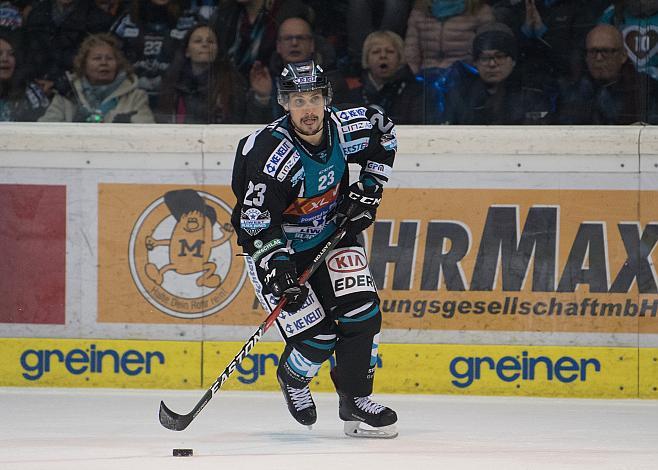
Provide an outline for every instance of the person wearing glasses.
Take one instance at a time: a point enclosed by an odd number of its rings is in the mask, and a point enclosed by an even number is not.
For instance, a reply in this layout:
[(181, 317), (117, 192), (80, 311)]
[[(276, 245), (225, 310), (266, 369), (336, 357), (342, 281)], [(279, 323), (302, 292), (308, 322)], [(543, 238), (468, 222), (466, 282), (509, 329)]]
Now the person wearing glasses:
[(478, 29), (472, 47), (473, 62), (478, 74), (464, 75), (459, 84), (448, 93), (446, 108), (446, 124), (514, 125), (525, 124), (547, 124), (551, 122), (552, 116), (550, 100), (541, 89), (524, 83), (517, 66), (518, 54), (517, 40), (509, 27), (501, 23), (491, 23)]
[(345, 103), (348, 95), (348, 86), (343, 76), (334, 68), (335, 52), (329, 43), (320, 36), (314, 34), (310, 22), (302, 17), (295, 16), (285, 19), (280, 25), (277, 31), (276, 44), (276, 49), (271, 58), (267, 67), (259, 62), (255, 63), (250, 73), (250, 81), (252, 88), (260, 91), (256, 98), (262, 103), (269, 103), (272, 110), (272, 118), (278, 118), (284, 114), (284, 110), (276, 101), (274, 81), (272, 77), (277, 77), (287, 64), (309, 60), (321, 65), (332, 86), (333, 94), (336, 100)]
[(579, 80), (565, 87), (558, 103), (560, 124), (575, 124), (618, 125), (642, 122), (654, 124), (658, 123), (658, 105), (656, 105), (658, 93), (655, 81), (646, 74), (636, 71), (625, 50), (622, 33), (612, 25), (601, 24), (593, 28), (586, 37), (585, 61), (587, 70)]

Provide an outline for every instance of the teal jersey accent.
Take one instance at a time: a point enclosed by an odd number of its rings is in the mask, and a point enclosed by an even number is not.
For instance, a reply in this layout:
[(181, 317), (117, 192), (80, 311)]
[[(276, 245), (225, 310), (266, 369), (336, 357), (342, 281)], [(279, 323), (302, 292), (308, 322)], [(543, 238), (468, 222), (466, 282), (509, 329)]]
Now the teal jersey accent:
[(337, 142), (337, 131), (331, 126), (332, 137), (331, 140), (332, 144), (330, 149), (326, 149), (330, 153), (325, 163), (320, 162), (313, 158), (303, 149), (297, 149), (300, 153), (305, 175), (304, 184), (305, 184), (304, 197), (314, 197), (325, 193), (329, 190), (335, 188), (339, 184), (346, 169), (346, 163), (345, 158), (339, 146), (334, 144)]
[(304, 175), (303, 182), (303, 195), (295, 200), (285, 212), (285, 222), (283, 229), (287, 239), (291, 241), (291, 248), (297, 252), (315, 248), (335, 232), (336, 226), (334, 222), (330, 220), (334, 215), (339, 195), (339, 185), (347, 167), (346, 159), (338, 142), (338, 133), (334, 125), (329, 125), (331, 134), (323, 161), (308, 154), (306, 150), (300, 145), (295, 145), (295, 149), (299, 153)]

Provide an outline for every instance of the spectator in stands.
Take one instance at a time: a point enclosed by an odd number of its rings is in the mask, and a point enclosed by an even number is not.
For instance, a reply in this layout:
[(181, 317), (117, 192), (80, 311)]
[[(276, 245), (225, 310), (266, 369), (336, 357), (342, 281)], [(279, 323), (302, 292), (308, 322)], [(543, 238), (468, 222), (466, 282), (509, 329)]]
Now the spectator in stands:
[(65, 72), (72, 69), (73, 59), (81, 43), (88, 34), (106, 32), (111, 27), (112, 17), (96, 7), (94, 3), (86, 0), (44, 0), (36, 3), (27, 18), (25, 27), (28, 44), (28, 55), (36, 77), (47, 94), (51, 95), (54, 87), (62, 90), (66, 88)]
[(133, 67), (139, 81), (139, 87), (147, 92), (151, 108), (156, 110), (158, 102), (158, 95), (163, 77), (172, 61), (176, 50), (180, 47), (185, 34), (194, 26), (196, 18), (188, 16), (182, 16), (181, 0), (132, 0), (129, 11), (124, 14), (112, 27), (112, 32), (121, 39), (124, 54)]
[(154, 119), (145, 92), (137, 87), (137, 80), (128, 61), (123, 56), (116, 38), (108, 34), (90, 35), (82, 44), (74, 60), (74, 75), (69, 75), (70, 87), (68, 93), (56, 95), (43, 117), (38, 121), (51, 122), (76, 122), (153, 123)]
[(356, 76), (360, 75), (361, 53), (365, 39), (371, 32), (378, 30), (388, 30), (404, 37), (411, 7), (411, 0), (386, 0), (382, 1), (370, 0), (349, 0), (347, 14), (347, 28), (349, 53)]
[(109, 15), (115, 20), (125, 13), (126, 2), (123, 0), (94, 0), (97, 7), (105, 12)]
[(257, 62), (263, 66), (267, 66), (276, 44), (276, 34), (278, 26), (285, 19), (292, 16), (307, 18), (313, 18), (313, 10), (300, 0), (220, 0), (219, 5), (211, 22), (220, 43), (227, 46), (229, 57), (244, 77), (248, 78), (253, 65)]
[[(289, 17), (282, 22), (277, 31), (276, 51), (272, 55), (269, 64), (269, 72), (271, 76), (278, 77), (286, 64), (312, 59), (323, 68), (332, 85), (333, 93), (335, 102), (344, 102), (348, 94), (348, 86), (343, 76), (335, 68), (335, 52), (329, 43), (322, 37), (314, 33), (310, 22), (302, 17)], [(282, 112), (282, 108), (276, 107)], [(277, 116), (282, 115), (277, 112)]]
[(644, 122), (658, 124), (658, 91), (653, 80), (646, 74), (636, 71), (626, 55), (622, 34), (614, 26), (601, 24), (592, 29), (586, 37), (586, 57), (587, 71), (581, 79), (566, 88), (561, 95), (559, 105), (559, 123), (564, 124), (576, 124), (617, 125)]
[(49, 103), (48, 99), (40, 87), (35, 83), (28, 80), (28, 75), (20, 48), (20, 43), (16, 33), (2, 32), (0, 36), (0, 121), (35, 121), (42, 115)]
[[(524, 80), (541, 83), (551, 76), (557, 80), (571, 80), (580, 73), (582, 52), (587, 31), (593, 27), (598, 17), (605, 7), (610, 4), (610, 0), (500, 0), (494, 4), (494, 13), (497, 20), (510, 26), (519, 40), (520, 50), (520, 61), (523, 67)], [(547, 84), (552, 87), (557, 85)]]
[(518, 55), (518, 47), (516, 39), (511, 29), (502, 23), (490, 23), (479, 28), (473, 43), (473, 58), (478, 74), (466, 78), (448, 93), (447, 100), (446, 123), (451, 124), (476, 125), (496, 125), (549, 124), (552, 117), (550, 100), (540, 89), (524, 86), (516, 66)]
[(424, 123), (429, 124), (441, 123), (445, 118), (445, 94), (453, 87), (463, 74), (472, 74), (475, 70), (464, 69), (464, 65), (471, 62), (472, 42), (478, 27), (494, 20), (492, 9), (482, 0), (417, 0), (409, 16), (405, 41), (405, 57), (412, 71), (420, 76), (424, 82), (425, 109), (426, 113)]
[(362, 67), (364, 71), (361, 86), (352, 90), (349, 102), (379, 105), (396, 124), (422, 124), (424, 115), (423, 106), (423, 87), (415, 78), (404, 58), (404, 44), (402, 38), (394, 32), (384, 30), (370, 33), (364, 41), (362, 55)]
[(471, 62), (472, 41), (479, 26), (494, 21), (492, 9), (482, 0), (449, 1), (441, 0), (417, 0), (409, 16), (405, 41), (405, 56), (413, 72), (417, 73), (431, 69), (446, 69), (458, 60)]
[(13, 31), (23, 26), (25, 16), (23, 12), (27, 10), (27, 5), (25, 0), (2, 0), (0, 3), (0, 29)]
[(156, 116), (159, 122), (205, 124), (236, 123), (265, 123), (271, 121), (271, 108), (267, 99), (262, 105), (255, 98), (255, 92), (248, 88), (245, 80), (220, 50), (214, 31), (207, 24), (200, 24), (189, 31), (183, 42), (183, 46), (178, 52), (163, 82), (163, 86), (160, 96), (160, 106)]
[(629, 58), (637, 70), (651, 76), (654, 80), (658, 80), (658, 0), (618, 0), (603, 13), (599, 22), (614, 25), (621, 31), (624, 39), (624, 47)]

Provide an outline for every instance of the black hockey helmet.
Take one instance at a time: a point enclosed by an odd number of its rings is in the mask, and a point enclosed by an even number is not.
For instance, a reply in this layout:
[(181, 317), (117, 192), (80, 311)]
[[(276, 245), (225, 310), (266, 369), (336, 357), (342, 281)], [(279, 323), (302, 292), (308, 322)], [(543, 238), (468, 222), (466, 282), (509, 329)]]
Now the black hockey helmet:
[(289, 94), (295, 92), (303, 92), (321, 89), (325, 97), (325, 105), (328, 106), (332, 98), (332, 91), (331, 84), (322, 68), (312, 60), (302, 61), (303, 62), (290, 63), (286, 65), (277, 80), (277, 99), (279, 104), (285, 108), (288, 102)]

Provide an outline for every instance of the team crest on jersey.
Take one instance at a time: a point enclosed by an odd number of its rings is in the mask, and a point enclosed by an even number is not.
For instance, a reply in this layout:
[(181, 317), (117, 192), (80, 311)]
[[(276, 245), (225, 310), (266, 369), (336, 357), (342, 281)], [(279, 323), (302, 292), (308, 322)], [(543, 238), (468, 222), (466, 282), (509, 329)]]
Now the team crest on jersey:
[(241, 213), (240, 225), (242, 229), (250, 235), (253, 236), (266, 229), (270, 226), (271, 218), (270, 214), (267, 210), (263, 212), (255, 208), (250, 208), (245, 211), (244, 209)]
[(158, 310), (173, 317), (187, 319), (198, 319), (217, 313), (229, 305), (238, 294), (246, 278), (246, 270), (243, 264), (234, 262), (233, 255), (237, 250), (235, 243), (234, 230), (230, 223), (231, 206), (212, 194), (191, 189), (168, 191), (148, 206), (140, 215), (133, 228), (129, 244), (129, 259), (131, 276), (141, 295)]

